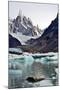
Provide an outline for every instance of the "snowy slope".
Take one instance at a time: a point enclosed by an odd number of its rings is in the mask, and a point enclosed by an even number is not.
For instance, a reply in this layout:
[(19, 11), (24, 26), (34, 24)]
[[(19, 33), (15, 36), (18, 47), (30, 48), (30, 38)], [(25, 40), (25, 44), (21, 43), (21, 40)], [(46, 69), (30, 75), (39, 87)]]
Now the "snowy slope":
[(39, 37), (40, 37), (40, 35), (36, 36), (28, 36), (24, 35), (21, 33), (17, 33), (9, 32), (9, 34), (10, 34), (21, 42), (22, 45), (26, 43), (24, 42), (28, 42), (26, 41), (32, 38), (35, 39)]

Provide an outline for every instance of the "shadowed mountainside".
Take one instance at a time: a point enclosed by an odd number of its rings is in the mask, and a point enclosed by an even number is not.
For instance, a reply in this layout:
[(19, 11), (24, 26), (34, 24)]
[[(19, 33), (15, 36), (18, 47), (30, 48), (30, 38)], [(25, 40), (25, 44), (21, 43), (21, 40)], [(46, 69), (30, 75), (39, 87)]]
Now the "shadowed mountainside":
[(28, 46), (29, 45), (32, 45), (32, 47), (35, 47), (36, 51), (43, 53), (48, 52), (58, 52), (58, 14), (57, 16), (51, 23), (48, 27), (49, 28), (46, 28), (44, 32), (41, 37), (40, 37), (36, 39), (31, 39), (27, 41)]
[(9, 48), (14, 48), (21, 45), (20, 41), (18, 40), (14, 37), (9, 34)]

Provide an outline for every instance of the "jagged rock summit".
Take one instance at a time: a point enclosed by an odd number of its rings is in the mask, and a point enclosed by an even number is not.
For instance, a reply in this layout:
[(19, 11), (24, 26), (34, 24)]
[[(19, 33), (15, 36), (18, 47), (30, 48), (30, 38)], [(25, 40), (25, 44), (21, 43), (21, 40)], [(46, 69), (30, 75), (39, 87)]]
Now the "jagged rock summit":
[(9, 31), (15, 33), (22, 33), (24, 35), (33, 36), (37, 36), (37, 35), (42, 33), (41, 28), (40, 30), (38, 25), (36, 26), (34, 26), (30, 18), (28, 17), (27, 19), (27, 17), (23, 15), (21, 10), (19, 10), (19, 14), (18, 15), (15, 19), (11, 20), (9, 20)]

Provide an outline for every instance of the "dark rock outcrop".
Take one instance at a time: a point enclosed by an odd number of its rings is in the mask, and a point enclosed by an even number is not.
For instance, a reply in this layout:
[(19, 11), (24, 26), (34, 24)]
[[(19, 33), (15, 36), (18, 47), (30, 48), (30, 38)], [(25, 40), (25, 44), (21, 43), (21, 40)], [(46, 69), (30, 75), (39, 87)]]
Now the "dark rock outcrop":
[(36, 79), (35, 79), (32, 77), (28, 77), (26, 80), (29, 82), (36, 83), (34, 82), (38, 82), (44, 80), (44, 78)]
[(16, 39), (16, 38), (9, 34), (9, 48), (14, 48), (18, 46), (22, 46), (21, 45), (20, 41)]

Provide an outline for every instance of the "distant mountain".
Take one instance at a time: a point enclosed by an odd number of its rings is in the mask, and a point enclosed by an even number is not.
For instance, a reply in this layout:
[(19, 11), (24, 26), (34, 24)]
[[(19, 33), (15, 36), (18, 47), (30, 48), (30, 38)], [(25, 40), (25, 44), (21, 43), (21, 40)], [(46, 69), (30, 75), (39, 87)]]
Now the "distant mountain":
[(31, 36), (36, 36), (40, 34), (42, 34), (42, 32), (39, 28), (37, 24), (37, 26), (34, 26), (30, 18), (28, 17), (27, 19), (25, 15), (24, 17), (21, 13), (21, 11), (18, 16), (17, 15), (16, 19), (11, 20), (10, 18), (9, 21), (9, 31), (14, 33), (18, 33), (16, 32), (21, 33), (24, 35)]
[(18, 46), (22, 46), (21, 45), (20, 41), (11, 35), (9, 33), (9, 48), (14, 48)]
[(48, 27), (48, 28), (45, 29), (44, 32), (41, 37), (40, 37), (36, 39), (31, 39), (26, 42), (28, 45), (33, 45), (31, 46), (36, 48), (34, 49), (39, 52), (45, 53), (46, 52), (57, 52), (58, 50), (58, 14), (57, 16), (51, 23)]

